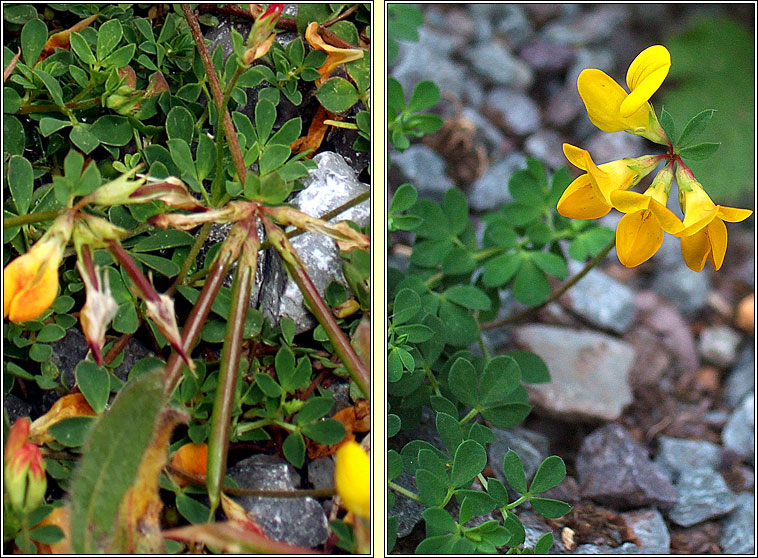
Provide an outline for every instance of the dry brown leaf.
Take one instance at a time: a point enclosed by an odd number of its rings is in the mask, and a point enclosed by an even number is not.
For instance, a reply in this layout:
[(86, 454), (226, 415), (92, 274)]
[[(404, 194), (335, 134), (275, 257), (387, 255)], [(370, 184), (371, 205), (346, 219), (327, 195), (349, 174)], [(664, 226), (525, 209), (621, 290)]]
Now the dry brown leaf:
[(319, 105), (310, 125), (306, 136), (299, 138), (292, 143), (290, 147), (294, 153), (300, 153), (309, 150), (313, 151), (304, 158), (309, 159), (314, 156), (316, 151), (320, 146), (329, 128), (325, 121), (329, 119), (340, 119), (333, 115), (323, 107)]
[(19, 59), (21, 54), (21, 50), (19, 49), (10, 62), (4, 71), (4, 76), (3, 81), (5, 82), (11, 74), (17, 63)]
[(71, 32), (78, 32), (87, 27), (100, 15), (98, 13), (83, 20), (66, 30), (54, 34), (49, 37), (38, 59), (35, 64), (53, 54), (55, 49), (58, 48), (69, 50), (70, 48), (70, 36)]
[(29, 440), (37, 445), (41, 445), (50, 442), (55, 440), (48, 432), (50, 427), (65, 419), (80, 416), (97, 416), (97, 414), (91, 407), (82, 393), (74, 393), (62, 397), (56, 401), (48, 412), (35, 420), (31, 425)]

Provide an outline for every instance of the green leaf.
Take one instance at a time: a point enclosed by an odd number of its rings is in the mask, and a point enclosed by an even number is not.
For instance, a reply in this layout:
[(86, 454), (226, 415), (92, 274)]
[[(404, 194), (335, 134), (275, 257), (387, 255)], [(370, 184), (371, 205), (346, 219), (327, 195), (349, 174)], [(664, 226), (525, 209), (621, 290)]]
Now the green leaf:
[(472, 389), (478, 382), (477, 374), (472, 364), (467, 360), (463, 358), (459, 358), (453, 363), (448, 376), (448, 385), (453, 394), (459, 401), (467, 405), (473, 406), (478, 403), (478, 399), (476, 390)]
[(71, 546), (74, 553), (89, 554), (98, 550), (103, 551), (115, 528), (114, 521), (124, 495), (135, 479), (142, 455), (150, 442), (157, 417), (164, 403), (163, 388), (163, 371), (159, 370), (127, 383), (119, 392), (110, 409), (102, 416), (93, 429), (70, 486), (71, 503), (70, 528)]
[(527, 383), (548, 383), (550, 380), (550, 374), (546, 365), (540, 356), (532, 352), (520, 351), (511, 351), (507, 353), (510, 356), (518, 363), (521, 374), (522, 380)]
[(503, 254), (489, 260), (485, 263), (482, 277), (484, 284), (488, 287), (499, 287), (507, 284), (520, 268), (523, 262), (522, 257), (518, 254)]
[(63, 328), (55, 324), (45, 324), (37, 334), (36, 339), (37, 342), (49, 343), (57, 341), (63, 338), (66, 332)]
[(168, 259), (150, 254), (140, 253), (132, 253), (134, 258), (154, 270), (169, 278), (177, 275), (180, 269), (178, 264)]
[(667, 136), (669, 141), (673, 143), (676, 137), (676, 131), (674, 121), (669, 112), (664, 109), (661, 110), (660, 124)]
[(111, 19), (102, 24), (97, 35), (96, 51), (98, 60), (104, 60), (107, 55), (113, 50), (120, 41), (123, 35), (123, 30), (120, 21), (116, 19)]
[(310, 397), (305, 403), (296, 417), (296, 422), (298, 425), (302, 425), (314, 422), (327, 414), (331, 409), (334, 403), (333, 399), (326, 397), (314, 396), (316, 397)]
[(716, 111), (715, 109), (706, 109), (695, 116), (686, 124), (676, 144), (676, 146), (680, 148), (686, 146), (694, 139), (703, 132), (710, 122), (713, 115)]
[(564, 259), (557, 255), (551, 252), (530, 252), (530, 259), (544, 272), (562, 280), (566, 278), (568, 274), (568, 268)]
[(421, 502), (428, 507), (433, 507), (441, 505), (443, 503), (447, 493), (447, 487), (430, 471), (420, 469), (416, 471), (415, 480)]
[(57, 80), (48, 73), (40, 70), (33, 70), (34, 74), (42, 81), (49, 93), (50, 97), (54, 104), (61, 106), (64, 104), (63, 97), (63, 93), (60, 85)]
[(72, 128), (69, 137), (72, 143), (85, 153), (88, 154), (101, 144), (98, 137), (93, 134), (83, 126), (79, 125)]
[[(189, 145), (192, 141), (195, 119), (189, 110), (181, 106), (176, 106), (171, 109), (166, 117), (166, 132), (169, 139), (183, 139)], [(182, 168), (186, 170), (186, 167), (179, 167)]]
[(531, 306), (537, 306), (546, 300), (550, 293), (550, 285), (543, 271), (538, 268), (531, 260), (524, 261), (516, 274), (513, 285), (512, 292), (515, 298), (524, 305)]
[(439, 316), (445, 327), (445, 342), (456, 347), (465, 347), (478, 340), (479, 330), (478, 324), (469, 311), (461, 307), (446, 300), (441, 300), (439, 308)]
[(262, 146), (267, 142), (276, 119), (276, 107), (268, 100), (262, 99), (258, 101), (255, 110), (255, 127), (259, 145)]
[(528, 415), (531, 410), (531, 406), (521, 403), (511, 403), (502, 406), (486, 408), (481, 411), (481, 414), (484, 419), (496, 426), (502, 428), (511, 428), (521, 423)]
[(434, 106), (439, 102), (441, 97), (439, 87), (433, 81), (425, 80), (418, 83), (415, 87), (407, 107), (408, 112), (418, 112), (422, 110), (428, 109)]
[(296, 387), (292, 385), (291, 381), (294, 375), (295, 369), (295, 356), (289, 346), (282, 346), (277, 353), (275, 357), (275, 365), (277, 376), (281, 385), (288, 393), (292, 393)]
[(103, 144), (115, 146), (123, 146), (128, 144), (133, 138), (133, 130), (126, 117), (114, 115), (107, 115), (99, 118), (93, 123), (89, 131), (96, 136)]
[(3, 98), (3, 112), (7, 114), (11, 114), (15, 113), (20, 109), (22, 102), (21, 96), (16, 92), (16, 90), (10, 87), (4, 87)]
[(436, 533), (455, 533), (457, 529), (457, 526), (455, 521), (445, 509), (432, 507), (423, 511), (422, 516), (427, 525), (427, 535), (429, 532), (430, 528)]
[(369, 54), (364, 52), (364, 56), (358, 60), (352, 61), (346, 64), (346, 69), (348, 73), (353, 79), (358, 89), (358, 93), (363, 93), (368, 90), (371, 84), (371, 63)]
[(281, 396), (282, 390), (278, 383), (268, 375), (264, 373), (255, 373), (255, 379), (262, 392), (268, 397), (276, 398)]
[(76, 366), (75, 375), (77, 385), (82, 393), (85, 397), (92, 408), (99, 414), (103, 412), (107, 403), (110, 392), (110, 376), (106, 370), (89, 361), (82, 361)]
[(75, 54), (86, 64), (90, 65), (95, 63), (96, 59), (88, 43), (80, 33), (76, 32), (72, 32), (70, 35), (70, 41), (71, 47)]
[(155, 230), (151, 231), (149, 236), (142, 238), (130, 249), (135, 252), (148, 252), (192, 245), (194, 241), (194, 237), (190, 234), (186, 232), (173, 229), (168, 229), (164, 230)]
[(289, 146), (281, 145), (268, 145), (260, 157), (259, 169), (261, 175), (266, 175), (280, 167), (287, 161), (291, 153)]
[(515, 200), (527, 206), (538, 207), (544, 203), (544, 197), (537, 179), (530, 171), (525, 169), (514, 172), (508, 183), (508, 189)]
[(491, 307), (491, 300), (485, 293), (476, 287), (465, 285), (458, 285), (448, 289), (444, 292), (444, 296), (449, 300), (471, 310), (481, 310), (488, 311)]
[(3, 135), (4, 151), (12, 155), (23, 155), (25, 147), (25, 134), (23, 126), (16, 117), (8, 115), (4, 115), (3, 120)]
[(54, 544), (62, 540), (65, 536), (65, 535), (61, 528), (55, 525), (45, 525), (40, 527), (35, 528), (29, 532), (30, 539), (48, 545)]
[(476, 490), (460, 489), (456, 491), (456, 498), (462, 502), (466, 500), (473, 516), (478, 516), (487, 514), (494, 510), (496, 504), (493, 498), (489, 494)]
[(136, 44), (128, 44), (116, 50), (106, 57), (103, 62), (107, 66), (111, 66), (117, 68), (122, 68), (130, 63), (136, 51)]
[(544, 492), (556, 486), (562, 482), (566, 475), (566, 469), (563, 460), (557, 456), (549, 456), (540, 465), (530, 485), (530, 494), (536, 494)]
[(79, 447), (83, 445), (96, 421), (93, 417), (85, 416), (77, 416), (66, 418), (50, 426), (49, 431), (50, 435), (59, 443), (67, 447)]
[(508, 356), (499, 356), (490, 360), (485, 367), (480, 383), (479, 396), (479, 403), (484, 406), (490, 406), (498, 403), (502, 403), (506, 395), (510, 393), (520, 385), (521, 374), (518, 365), (514, 359)]
[(554, 541), (554, 537), (552, 532), (548, 532), (541, 536), (537, 542), (534, 547), (534, 554), (548, 554), (548, 551), (552, 548)]
[(693, 145), (679, 149), (679, 154), (682, 158), (694, 160), (703, 160), (709, 158), (721, 146), (720, 142), (706, 142)]
[(452, 468), (451, 481), (454, 487), (457, 488), (468, 486), (474, 478), (478, 474), (483, 470), (487, 463), (487, 454), (485, 449), (478, 442), (471, 440), (466, 440), (458, 446), (455, 455)]
[(175, 500), (177, 511), (188, 521), (192, 524), (199, 524), (206, 523), (210, 514), (210, 508), (204, 504), (191, 497), (186, 494), (180, 492), (176, 494), (176, 500)]
[(326, 445), (332, 445), (338, 443), (344, 438), (346, 433), (344, 425), (340, 421), (333, 419), (325, 419), (317, 422), (305, 425), (302, 429), (303, 434), (317, 442)]
[(296, 140), (299, 138), (302, 128), (302, 122), (300, 116), (289, 120), (268, 140), (267, 145), (282, 145), (288, 147)]
[(31, 204), (33, 191), (34, 175), (31, 163), (22, 156), (14, 155), (10, 159), (7, 169), (7, 180), (11, 195), (17, 210), (19, 214), (26, 214)]
[(571, 506), (564, 502), (558, 500), (545, 498), (530, 498), (530, 503), (537, 514), (550, 519), (556, 519), (564, 516), (571, 510)]
[(21, 31), (20, 39), (21, 48), (24, 62), (31, 68), (35, 65), (43, 49), (48, 37), (48, 32), (45, 23), (39, 19), (35, 18), (26, 22)]
[(495, 501), (496, 507), (502, 507), (508, 504), (508, 495), (505, 487), (497, 478), (488, 478), (487, 491), (491, 498)]
[(290, 433), (282, 445), (282, 451), (286, 459), (296, 467), (302, 467), (305, 457), (305, 443), (302, 434), (299, 432)]
[(387, 437), (390, 438), (396, 435), (400, 431), (401, 425), (401, 419), (397, 415), (389, 413), (387, 417)]
[(393, 197), (389, 209), (389, 214), (392, 215), (405, 211), (416, 203), (418, 196), (417, 190), (411, 184), (403, 184), (398, 188)]
[(394, 302), (392, 320), (394, 325), (399, 325), (408, 322), (417, 314), (421, 307), (420, 297), (416, 292), (410, 289), (402, 289), (396, 294)]
[(346, 111), (358, 101), (358, 93), (353, 85), (348, 81), (343, 78), (335, 77), (325, 82), (319, 89), (315, 95), (323, 107), (332, 112), (339, 113)]
[(520, 494), (525, 494), (527, 490), (526, 476), (522, 461), (515, 451), (509, 449), (504, 458), (503, 465), (503, 472), (506, 479), (509, 484), (514, 490)]
[(72, 126), (71, 122), (67, 120), (60, 120), (48, 117), (44, 117), (40, 120), (39, 127), (40, 131), (43, 136), (47, 137), (59, 130), (65, 127)]
[(457, 419), (452, 416), (442, 412), (438, 412), (436, 416), (436, 428), (445, 446), (450, 454), (454, 454), (456, 450), (463, 440), (463, 433), (460, 425)]

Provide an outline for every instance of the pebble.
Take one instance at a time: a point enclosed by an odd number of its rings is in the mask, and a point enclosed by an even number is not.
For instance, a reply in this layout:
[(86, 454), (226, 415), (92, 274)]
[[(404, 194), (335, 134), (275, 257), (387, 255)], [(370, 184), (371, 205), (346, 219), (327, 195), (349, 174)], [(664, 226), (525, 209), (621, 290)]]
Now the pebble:
[(684, 470), (675, 485), (678, 496), (676, 504), (668, 513), (668, 518), (679, 526), (688, 527), (709, 519), (721, 516), (736, 508), (736, 497), (727, 486), (722, 476), (711, 468), (703, 467)]
[(627, 542), (617, 547), (610, 547), (606, 545), (583, 544), (576, 547), (572, 554), (641, 554), (640, 550), (638, 546), (629, 542)]
[(537, 131), (541, 125), (541, 118), (539, 106), (530, 96), (515, 90), (502, 88), (496, 88), (489, 92), (485, 98), (485, 105), (496, 121), (502, 128), (520, 136), (528, 135)]
[[(340, 155), (330, 152), (323, 152), (313, 157), (319, 168), (310, 171), (309, 177), (303, 180), (304, 188), (290, 202), (293, 207), (310, 215), (318, 217), (347, 202), (369, 189), (369, 186), (358, 181), (353, 170)], [(263, 314), (275, 328), (283, 316), (290, 317), (295, 323), (296, 332), (300, 333), (313, 327), (317, 323), (305, 306), (303, 296), (296, 284), (286, 273), (280, 258), (273, 258), (262, 280), (259, 301)], [(330, 282), (336, 281), (346, 285), (342, 272), (339, 251), (334, 240), (321, 234), (305, 233), (292, 239), (292, 245), (305, 265), (313, 284), (322, 296)], [(370, 200), (366, 200), (344, 212), (329, 222), (335, 223), (342, 220), (352, 220), (360, 226), (366, 226), (370, 221)]]
[(31, 417), (32, 409), (31, 405), (11, 393), (4, 395), (3, 402), (3, 409), (8, 417), (8, 423), (12, 426), (16, 421), (17, 419), (25, 417)]
[(672, 507), (677, 501), (677, 493), (663, 471), (648, 457), (646, 449), (636, 442), (629, 432), (619, 424), (611, 423), (599, 428), (585, 438), (577, 455), (576, 466), (583, 495), (599, 503), (621, 508), (653, 506), (663, 509)]
[(595, 163), (599, 165), (608, 162), (620, 160), (626, 158), (632, 158), (644, 155), (648, 146), (645, 145), (645, 140), (638, 136), (625, 133), (617, 133), (611, 134), (600, 131), (591, 137), (588, 141), (585, 148), (589, 151)]
[(584, 105), (578, 93), (575, 83), (568, 83), (567, 85), (556, 92), (548, 99), (545, 111), (545, 120), (548, 125), (558, 128), (563, 128), (569, 125), (578, 115), (584, 111)]
[(746, 295), (738, 304), (735, 319), (735, 325), (742, 330), (748, 333), (752, 333), (754, 331), (755, 309), (755, 295), (753, 293)]
[(542, 29), (542, 36), (548, 40), (568, 46), (579, 46), (587, 44), (602, 42), (612, 36), (616, 29), (626, 18), (626, 11), (622, 6), (612, 5), (603, 5), (580, 14), (570, 22), (563, 19), (550, 23)]
[[(516, 512), (524, 528), (525, 536), (524, 546), (532, 548), (538, 542), (541, 537), (552, 530), (542, 518), (533, 512), (519, 507)], [(553, 554), (557, 553), (564, 554), (568, 551), (560, 537), (554, 531), (554, 544), (550, 551)]]
[(670, 535), (665, 522), (660, 512), (657, 509), (651, 508), (624, 513), (621, 514), (629, 528), (633, 531), (639, 542), (639, 553), (644, 554), (670, 554)]
[[(576, 51), (574, 64), (568, 69), (566, 80), (566, 85), (573, 87), (578, 97), (578, 92), (576, 88), (577, 79), (580, 73), (585, 69), (591, 68), (598, 69), (606, 73), (611, 74), (616, 65), (614, 54), (610, 50), (603, 48), (584, 48), (580, 47)], [(593, 130), (598, 130), (593, 124)], [(609, 138), (612, 134), (606, 134)]]
[(652, 282), (652, 289), (671, 302), (686, 316), (693, 315), (706, 306), (708, 293), (710, 289), (710, 282), (707, 273), (697, 273), (686, 267), (682, 261), (678, 267), (671, 269), (659, 268)]
[(480, 212), (497, 209), (503, 204), (513, 201), (507, 186), (509, 179), (515, 171), (526, 167), (526, 158), (521, 152), (514, 152), (507, 155), (502, 159), (494, 163), (472, 184), (468, 194), (469, 204), (472, 209)]
[(541, 463), (549, 454), (549, 442), (547, 436), (519, 427), (508, 429), (492, 428), (496, 440), (488, 447), (489, 464), (503, 483), (505, 479), (502, 472), (504, 458), (509, 449), (515, 451), (522, 460), (527, 479), (531, 479)]
[[(628, 331), (634, 323), (636, 314), (635, 294), (629, 287), (597, 269), (592, 269), (564, 295), (563, 300), (567, 301), (571, 310), (585, 319), (592, 324), (600, 328), (622, 334)], [(578, 262), (571, 261), (568, 266), (571, 274), (578, 273), (583, 266)]]
[(530, 156), (536, 158), (545, 163), (549, 168), (554, 169), (567, 166), (568, 163), (563, 154), (562, 147), (564, 140), (563, 136), (551, 129), (543, 128), (528, 137), (524, 144), (524, 150)]
[(734, 330), (726, 326), (713, 326), (704, 328), (700, 336), (699, 349), (702, 358), (722, 367), (727, 367), (733, 363), (736, 357), (736, 350), (741, 338), (740, 334)]
[(334, 487), (334, 474), (335, 464), (332, 457), (326, 456), (314, 460), (308, 463), (307, 469), (308, 479), (309, 483), (316, 489), (325, 489)]
[(486, 146), (488, 153), (492, 156), (503, 156), (509, 149), (510, 143), (499, 129), (488, 119), (484, 117), (477, 111), (471, 108), (467, 107), (462, 110), (462, 117), (473, 124), (476, 130), (475, 135), (476, 140), (480, 140)]
[(724, 554), (738, 554), (755, 555), (755, 540), (754, 536), (755, 516), (755, 502), (752, 494), (742, 493), (737, 495), (736, 506), (732, 512), (722, 520), (722, 528), (720, 541), (721, 549)]
[(534, 70), (545, 72), (558, 72), (569, 66), (573, 62), (576, 50), (560, 44), (541, 40), (537, 40), (526, 45), (520, 50), (519, 54), (520, 58), (527, 62)]
[(726, 379), (724, 387), (724, 394), (727, 404), (732, 408), (736, 407), (743, 398), (749, 393), (753, 392), (755, 385), (755, 353), (754, 347), (748, 346), (742, 352), (737, 363), (732, 369)]
[[(422, 519), (422, 513), (427, 507), (398, 493), (395, 493), (395, 502), (390, 514), (397, 518), (397, 534), (398, 538), (407, 536)], [(412, 475), (405, 470), (400, 476), (393, 480), (393, 482), (410, 491), (416, 493), (415, 482)]]
[(545, 361), (551, 376), (551, 383), (527, 385), (531, 401), (549, 415), (569, 421), (615, 420), (633, 398), (628, 382), (628, 375), (635, 358), (635, 353), (631, 345), (604, 334), (588, 331), (577, 331), (571, 328), (543, 325), (527, 325), (514, 329), (518, 346), (536, 353)]
[(402, 153), (392, 153), (392, 163), (397, 166), (406, 181), (410, 183), (417, 189), (420, 198), (432, 199), (441, 202), (446, 192), (455, 186), (452, 180), (445, 174), (446, 166), (445, 160), (436, 152), (426, 145), (416, 144), (411, 146)]
[(748, 460), (749, 458), (751, 465), (754, 461), (755, 427), (754, 404), (754, 394), (749, 392), (734, 411), (729, 419), (722, 432), (722, 440), (725, 447), (733, 451), (738, 455)]
[(472, 65), (475, 72), (484, 79), (497, 85), (502, 85), (518, 90), (526, 90), (532, 85), (534, 78), (532, 69), (523, 61), (514, 55), (500, 42), (487, 41), (465, 51), (464, 58)]
[[(325, 542), (329, 535), (329, 530), (327, 518), (320, 504), (312, 498), (266, 498), (246, 496), (240, 496), (235, 499), (263, 529), (268, 536), (277, 541), (308, 548), (313, 548)], [(229, 468), (227, 474), (241, 486), (264, 490), (291, 490), (299, 487), (299, 478), (290, 464), (278, 457), (266, 455), (254, 455)]]
[(687, 470), (699, 467), (708, 467), (716, 469), (720, 462), (721, 449), (715, 444), (705, 440), (693, 440), (674, 438), (666, 436), (658, 437), (659, 449), (655, 462), (662, 470), (666, 471), (673, 480)]

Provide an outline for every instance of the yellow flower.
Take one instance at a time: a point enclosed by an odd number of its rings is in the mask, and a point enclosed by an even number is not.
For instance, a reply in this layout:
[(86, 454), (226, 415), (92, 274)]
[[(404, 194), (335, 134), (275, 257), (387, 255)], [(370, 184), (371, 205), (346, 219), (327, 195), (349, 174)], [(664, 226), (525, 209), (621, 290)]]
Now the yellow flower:
[(668, 142), (651, 106), (648, 101), (661, 85), (667, 75), (671, 65), (670, 53), (663, 45), (655, 45), (644, 50), (637, 56), (628, 69), (626, 81), (631, 92), (627, 93), (615, 80), (599, 69), (587, 69), (581, 72), (577, 81), (577, 87), (586, 107), (590, 120), (600, 129), (607, 132), (627, 131), (647, 138), (654, 142), (666, 145)]
[(331, 71), (339, 65), (363, 58), (364, 54), (364, 50), (357, 48), (340, 48), (327, 44), (321, 37), (318, 32), (319, 26), (318, 22), (312, 22), (307, 26), (305, 34), (306, 39), (313, 48), (327, 53), (327, 58), (318, 71), (321, 77), (317, 82), (319, 85), (327, 79)]
[(599, 218), (607, 214), (612, 207), (610, 195), (614, 191), (627, 189), (635, 185), (655, 168), (662, 156), (653, 155), (634, 158), (627, 158), (598, 165), (594, 163), (588, 151), (568, 144), (563, 145), (564, 154), (571, 163), (587, 172), (576, 179), (568, 186), (557, 204), (557, 210), (564, 217), (583, 220)]
[(69, 212), (57, 219), (41, 239), (26, 253), (16, 258), (5, 267), (3, 275), (4, 315), (14, 322), (23, 322), (35, 319), (45, 312), (56, 299), (58, 291), (58, 267), (62, 261), (63, 251), (70, 237), (73, 226), (73, 216)]
[(727, 246), (727, 232), (724, 221), (737, 222), (744, 220), (752, 214), (752, 210), (727, 207), (714, 204), (699, 182), (694, 177), (690, 169), (680, 163), (677, 167), (676, 176), (679, 189), (680, 200), (684, 213), (683, 227), (675, 236), (680, 237), (680, 244), (682, 255), (687, 266), (694, 271), (701, 272), (707, 259), (716, 271), (722, 266)]
[(336, 453), (335, 476), (335, 486), (345, 508), (352, 513), (365, 518), (369, 518), (371, 514), (370, 475), (370, 460), (368, 455), (359, 444), (353, 441), (349, 441), (340, 446)]
[(626, 267), (635, 267), (651, 258), (661, 246), (665, 231), (674, 234), (682, 230), (682, 224), (675, 214), (665, 207), (673, 177), (673, 165), (669, 164), (660, 171), (644, 195), (636, 192), (622, 191), (612, 192), (610, 196), (614, 207), (627, 214), (619, 221), (616, 232), (616, 248), (619, 261)]

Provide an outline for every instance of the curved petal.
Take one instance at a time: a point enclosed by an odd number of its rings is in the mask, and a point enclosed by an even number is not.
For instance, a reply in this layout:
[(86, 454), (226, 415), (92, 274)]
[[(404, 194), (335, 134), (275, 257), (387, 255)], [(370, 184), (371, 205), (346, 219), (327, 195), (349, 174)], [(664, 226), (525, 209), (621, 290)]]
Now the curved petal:
[(635, 192), (619, 190), (611, 193), (610, 198), (614, 208), (624, 213), (630, 213), (647, 209), (650, 201), (651, 201), (651, 197)]
[(646, 261), (654, 255), (660, 247), (663, 241), (664, 233), (649, 210), (643, 210), (625, 215), (619, 223), (616, 232), (616, 248), (619, 261), (626, 267), (635, 267)]
[(583, 174), (573, 181), (566, 189), (558, 202), (557, 207), (558, 212), (563, 216), (569, 218), (583, 220), (595, 219), (604, 216), (610, 211), (611, 207), (600, 194), (592, 183), (588, 174)]
[(589, 156), (589, 152), (585, 150), (567, 143), (563, 143), (563, 152), (567, 159), (575, 166), (583, 170), (587, 171), (587, 165), (586, 161)]
[(710, 242), (707, 234), (705, 230), (702, 230), (690, 236), (682, 236), (680, 239), (680, 246), (682, 255), (686, 265), (692, 270), (698, 272), (702, 271), (711, 248)]
[(8, 315), (10, 320), (16, 322), (25, 322), (36, 318), (46, 311), (55, 300), (58, 293), (58, 282), (57, 265), (51, 265), (55, 262), (47, 261), (38, 273), (34, 281), (25, 285), (23, 289), (17, 293), (11, 302)]
[(649, 205), (649, 207), (659, 224), (664, 231), (675, 235), (681, 231), (683, 227), (683, 225), (679, 218), (670, 210), (666, 206), (651, 198)]
[(715, 270), (719, 270), (723, 263), (724, 258), (727, 246), (727, 230), (725, 225), (721, 219), (714, 219), (707, 227), (705, 231), (707, 235), (710, 245), (710, 250), (708, 253), (708, 259)]
[(32, 281), (36, 274), (40, 264), (26, 253), (13, 260), (4, 268), (3, 279), (3, 291), (4, 317), (7, 317), (11, 311), (12, 302), (26, 286)]
[(698, 214), (699, 220), (693, 222), (691, 218), (688, 224), (687, 213), (685, 213), (684, 228), (674, 235), (680, 237), (691, 236), (699, 232), (718, 216), (718, 207), (715, 207), (706, 212), (699, 212)]
[(724, 206), (718, 206), (718, 217), (724, 221), (731, 222), (738, 222), (742, 221), (746, 219), (753, 213), (752, 210), (746, 209), (726, 207)]
[(671, 64), (670, 55), (667, 49), (659, 44), (646, 49), (639, 54), (631, 64), (627, 73), (627, 84), (631, 92), (622, 102), (620, 108), (621, 117), (629, 117), (646, 104), (652, 95), (658, 90), (668, 74)]
[(647, 128), (649, 124), (648, 111), (645, 106), (628, 117), (622, 117), (620, 113), (620, 107), (627, 95), (623, 88), (608, 75), (598, 69), (585, 69), (580, 74), (577, 80), (577, 88), (586, 108), (589, 117), (593, 124), (602, 130), (608, 132), (616, 132), (626, 130), (634, 130), (640, 128)]

